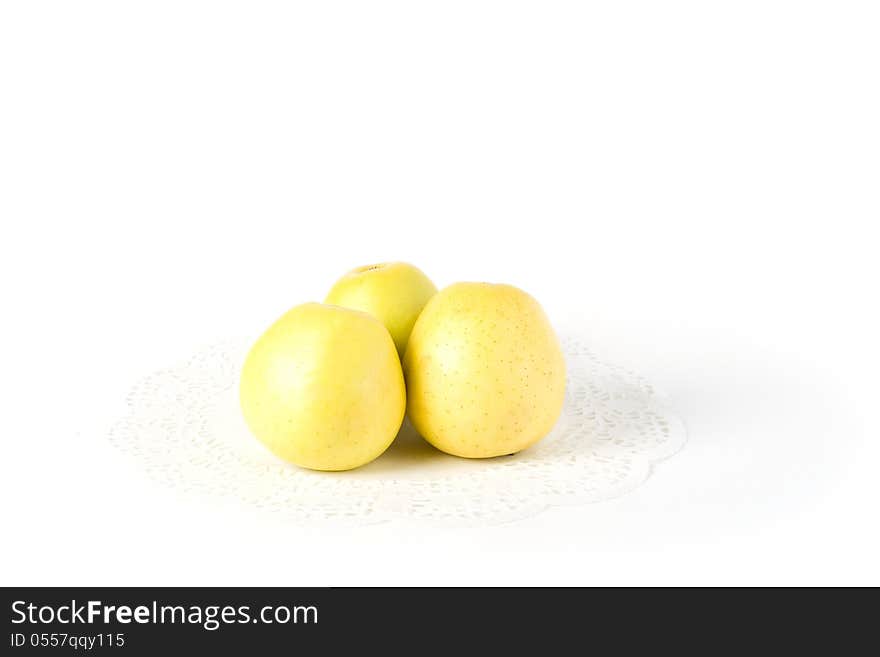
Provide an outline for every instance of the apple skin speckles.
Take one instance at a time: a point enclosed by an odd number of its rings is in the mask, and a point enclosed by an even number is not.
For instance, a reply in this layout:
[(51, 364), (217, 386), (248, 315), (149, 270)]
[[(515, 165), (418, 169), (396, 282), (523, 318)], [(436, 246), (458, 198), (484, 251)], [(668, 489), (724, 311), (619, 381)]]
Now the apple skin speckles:
[(397, 351), (389, 333), (379, 321), (365, 313), (336, 306), (311, 303), (293, 308), (277, 321), (255, 342), (244, 363), (239, 390), (242, 412), (251, 431), (267, 448), (281, 458), (305, 468), (330, 471), (349, 470), (368, 463), (384, 452), (394, 439), (404, 417), (405, 405), (405, 387)]
[(512, 286), (483, 283), (457, 283), (441, 291), (430, 300), (415, 323), (403, 361), (407, 390), (407, 412), (413, 425), (424, 438), (442, 451), (462, 457), (481, 458), (510, 455), (528, 447), (547, 435), (560, 415), (565, 391), (565, 363), (555, 332), (537, 301), (526, 293)]
[(410, 333), (417, 318), (427, 302), (438, 291), (432, 281), (418, 268), (407, 263), (394, 262), (359, 267), (347, 273), (334, 284), (325, 299), (325, 303), (362, 311), (372, 315), (385, 326), (394, 341), (398, 354), (402, 358)]

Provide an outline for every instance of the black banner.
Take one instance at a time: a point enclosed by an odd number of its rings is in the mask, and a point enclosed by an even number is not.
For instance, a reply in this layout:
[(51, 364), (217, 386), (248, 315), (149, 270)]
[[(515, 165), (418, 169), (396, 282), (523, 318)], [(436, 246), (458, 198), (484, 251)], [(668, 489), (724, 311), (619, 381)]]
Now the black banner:
[(789, 651), (796, 646), (827, 647), (834, 655), (849, 647), (863, 648), (874, 644), (870, 631), (876, 616), (876, 605), (864, 602), (856, 591), (657, 589), (385, 589), (230, 588), (3, 588), (5, 628), (3, 655), (94, 653), (131, 655), (221, 650), (235, 654), (289, 654), (309, 650), (332, 654), (343, 647), (389, 653), (444, 649), (469, 652), (475, 648), (532, 650), (541, 655), (561, 651), (567, 644), (580, 650), (636, 648), (643, 641), (668, 650), (713, 654), (720, 649)]

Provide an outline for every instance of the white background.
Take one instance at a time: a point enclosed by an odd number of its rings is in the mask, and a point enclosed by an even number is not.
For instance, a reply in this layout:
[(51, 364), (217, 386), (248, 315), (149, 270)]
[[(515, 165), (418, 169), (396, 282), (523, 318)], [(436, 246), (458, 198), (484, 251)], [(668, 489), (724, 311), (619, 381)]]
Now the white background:
[[(0, 8), (0, 279), (2, 283), (2, 437), (0, 577), (1, 584), (279, 584), (879, 584), (877, 224), (880, 212), (880, 17), (874, 2), (334, 2), (4, 2)], [(561, 330), (579, 330), (600, 353), (637, 369), (667, 391), (690, 430), (690, 443), (636, 492), (610, 503), (550, 510), (534, 518), (494, 528), (437, 531), (386, 525), (350, 530), (296, 529), (272, 518), (195, 502), (154, 485), (106, 443), (105, 431), (122, 410), (125, 392), (138, 378), (227, 336), (253, 336), (294, 303), (321, 299), (334, 279), (353, 266), (391, 259), (411, 260), (442, 286), (458, 280), (509, 281), (536, 295)]]

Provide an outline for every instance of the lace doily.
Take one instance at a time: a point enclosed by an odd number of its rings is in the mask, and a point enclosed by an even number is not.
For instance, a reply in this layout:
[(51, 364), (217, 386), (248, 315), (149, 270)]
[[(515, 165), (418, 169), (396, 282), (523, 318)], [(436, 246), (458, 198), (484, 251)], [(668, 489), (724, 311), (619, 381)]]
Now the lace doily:
[(601, 360), (574, 337), (562, 340), (569, 375), (563, 412), (553, 432), (536, 445), (516, 455), (485, 460), (460, 459), (435, 450), (406, 423), (392, 446), (374, 462), (354, 471), (335, 473), (312, 472), (280, 461), (251, 436), (241, 416), (238, 401), (238, 376), (248, 343), (227, 342), (202, 351), (180, 365), (158, 371), (138, 383), (127, 396), (128, 412), (110, 431), (110, 442), (139, 461), (153, 478), (183, 491), (234, 501), (277, 514), (299, 523), (339, 522), (357, 525), (393, 520), (427, 521), (433, 524), (475, 525), (494, 524), (533, 515), (550, 506), (596, 502), (620, 496), (636, 487), (650, 475), (652, 464), (677, 452), (687, 440), (684, 426), (645, 380), (627, 370)]

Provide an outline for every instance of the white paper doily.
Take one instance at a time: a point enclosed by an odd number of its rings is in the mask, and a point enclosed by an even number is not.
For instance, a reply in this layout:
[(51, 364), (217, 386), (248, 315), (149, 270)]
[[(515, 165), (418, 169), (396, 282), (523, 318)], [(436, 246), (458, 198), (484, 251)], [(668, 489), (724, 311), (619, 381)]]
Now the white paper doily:
[(432, 524), (483, 525), (510, 521), (540, 512), (548, 506), (589, 503), (615, 498), (635, 488), (649, 476), (653, 463), (675, 454), (687, 440), (684, 425), (643, 378), (600, 359), (575, 338), (562, 340), (569, 373), (563, 414), (551, 434), (536, 445), (516, 455), (484, 460), (463, 459), (440, 453), (417, 435), (407, 422), (386, 454), (359, 470), (337, 473), (311, 472), (280, 461), (251, 436), (241, 416), (238, 401), (238, 375), (248, 344), (233, 341), (209, 348), (177, 366), (158, 371), (135, 386), (127, 397), (128, 413), (110, 430), (111, 443), (138, 460), (158, 481), (185, 491), (238, 502), (284, 516), (293, 522), (313, 524), (339, 523), (359, 525), (392, 520), (426, 521)]

